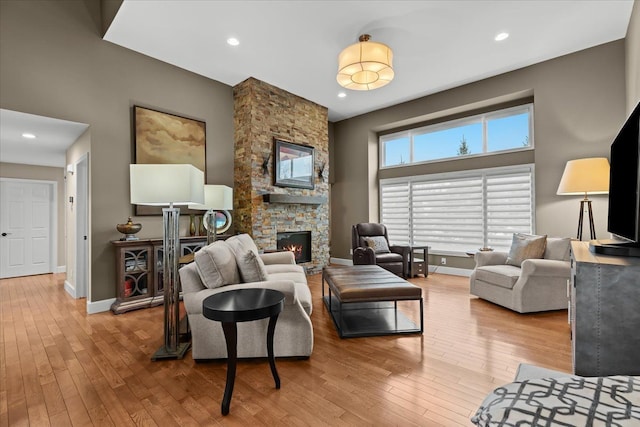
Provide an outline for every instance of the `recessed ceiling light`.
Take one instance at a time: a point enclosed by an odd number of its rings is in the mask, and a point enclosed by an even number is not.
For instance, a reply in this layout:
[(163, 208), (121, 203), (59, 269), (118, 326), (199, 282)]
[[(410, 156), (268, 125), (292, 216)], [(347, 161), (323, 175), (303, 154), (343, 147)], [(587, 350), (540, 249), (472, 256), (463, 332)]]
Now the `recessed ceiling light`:
[(34, 134), (30, 133), (23, 133), (22, 136), (23, 138), (30, 139), (34, 139), (37, 137)]
[(240, 43), (238, 39), (233, 37), (231, 37), (227, 39), (227, 43), (232, 46), (238, 46)]
[(496, 41), (502, 41), (508, 38), (509, 36), (509, 34), (505, 32), (501, 32), (496, 35), (494, 39)]
[(339, 98), (344, 98), (346, 97), (346, 93), (342, 92), (341, 91), (338, 95)]

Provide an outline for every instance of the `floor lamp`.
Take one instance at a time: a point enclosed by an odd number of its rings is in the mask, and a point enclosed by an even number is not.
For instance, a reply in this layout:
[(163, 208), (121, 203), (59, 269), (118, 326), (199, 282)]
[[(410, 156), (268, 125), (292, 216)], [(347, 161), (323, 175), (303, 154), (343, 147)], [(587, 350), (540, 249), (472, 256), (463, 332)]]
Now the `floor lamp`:
[(164, 345), (154, 353), (151, 360), (174, 359), (181, 359), (189, 348), (189, 343), (179, 343), (179, 303), (178, 260), (180, 255), (179, 219), (180, 209), (174, 206), (203, 202), (204, 173), (192, 165), (182, 164), (130, 164), (130, 182), (131, 204), (158, 206), (170, 206), (162, 208), (163, 216), (163, 281), (164, 303)]
[(609, 188), (609, 163), (607, 158), (586, 158), (568, 161), (565, 167), (557, 192), (558, 195), (584, 195), (584, 199), (580, 203), (580, 207), (577, 236), (577, 240), (582, 240), (582, 234), (584, 213), (585, 209), (588, 211), (590, 232), (591, 240), (596, 239), (596, 233), (594, 224), (591, 200), (587, 198), (589, 194), (608, 194)]
[(205, 220), (205, 227), (207, 230), (207, 243), (208, 245), (214, 242), (217, 238), (216, 211), (227, 210), (233, 210), (233, 192), (232, 188), (224, 185), (204, 185), (204, 204), (190, 204), (188, 209), (207, 210), (204, 216)]

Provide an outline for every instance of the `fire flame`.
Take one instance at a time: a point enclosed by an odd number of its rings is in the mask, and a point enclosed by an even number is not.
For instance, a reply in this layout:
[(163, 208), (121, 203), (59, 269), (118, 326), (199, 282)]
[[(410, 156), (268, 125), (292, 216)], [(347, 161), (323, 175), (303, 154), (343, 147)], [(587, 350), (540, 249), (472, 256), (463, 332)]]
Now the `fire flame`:
[(302, 245), (289, 244), (289, 245), (282, 246), (284, 250), (293, 252), (296, 259), (298, 259), (302, 254), (302, 249), (303, 249)]

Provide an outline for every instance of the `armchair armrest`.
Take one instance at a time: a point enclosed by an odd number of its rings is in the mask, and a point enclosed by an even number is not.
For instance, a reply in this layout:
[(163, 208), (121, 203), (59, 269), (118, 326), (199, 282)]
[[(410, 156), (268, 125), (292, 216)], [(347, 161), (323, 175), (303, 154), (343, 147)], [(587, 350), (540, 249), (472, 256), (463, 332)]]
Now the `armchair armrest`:
[(521, 278), (527, 278), (531, 276), (556, 277), (563, 277), (570, 278), (570, 262), (568, 261), (541, 259), (527, 259), (522, 262), (521, 268), (522, 268)]
[(411, 248), (410, 246), (395, 245), (391, 245), (389, 249), (393, 253), (397, 253), (402, 255), (403, 261), (403, 271), (402, 275), (404, 279), (409, 275), (409, 260), (410, 256)]
[(282, 251), (280, 252), (272, 252), (268, 253), (260, 254), (260, 258), (261, 258), (265, 265), (278, 264), (295, 264), (295, 257), (292, 251)]
[(487, 251), (479, 251), (474, 254), (474, 259), (476, 263), (476, 268), (481, 267), (487, 265), (496, 265), (505, 264), (508, 256), (507, 252)]
[(353, 250), (353, 255), (352, 257), (354, 265), (375, 265), (376, 263), (375, 252), (372, 248), (368, 247), (358, 247)]

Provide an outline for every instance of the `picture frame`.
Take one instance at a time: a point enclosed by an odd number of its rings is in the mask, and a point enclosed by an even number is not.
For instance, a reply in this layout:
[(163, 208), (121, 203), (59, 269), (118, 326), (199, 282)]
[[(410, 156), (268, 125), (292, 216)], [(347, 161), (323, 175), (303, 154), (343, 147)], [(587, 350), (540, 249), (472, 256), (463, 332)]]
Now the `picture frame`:
[[(134, 104), (133, 109), (134, 135), (134, 163), (139, 164), (191, 164), (201, 170), (206, 178), (206, 122), (163, 112), (140, 106)], [(135, 205), (135, 216), (162, 215), (162, 207)], [(182, 206), (183, 213), (196, 213), (199, 211), (191, 211)]]
[(309, 146), (289, 142), (274, 138), (274, 185), (282, 187), (290, 187), (297, 188), (314, 189), (314, 167), (315, 163), (314, 148)]

